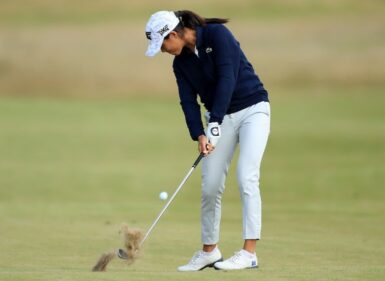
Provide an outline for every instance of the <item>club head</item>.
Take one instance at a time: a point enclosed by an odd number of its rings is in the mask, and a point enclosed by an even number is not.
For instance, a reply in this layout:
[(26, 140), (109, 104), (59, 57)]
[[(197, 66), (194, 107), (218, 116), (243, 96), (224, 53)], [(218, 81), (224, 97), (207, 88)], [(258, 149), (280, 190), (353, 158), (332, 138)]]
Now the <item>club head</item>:
[(122, 249), (118, 249), (116, 255), (117, 253), (117, 255), (120, 259), (124, 259), (127, 260), (128, 258), (128, 256), (126, 252)]

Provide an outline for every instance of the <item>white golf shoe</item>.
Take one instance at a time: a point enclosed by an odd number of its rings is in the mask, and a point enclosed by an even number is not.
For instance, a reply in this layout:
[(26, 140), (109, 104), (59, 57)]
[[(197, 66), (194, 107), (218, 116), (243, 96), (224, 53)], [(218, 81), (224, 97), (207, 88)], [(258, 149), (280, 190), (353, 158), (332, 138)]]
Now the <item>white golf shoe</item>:
[(216, 262), (221, 261), (223, 260), (222, 255), (217, 246), (212, 252), (205, 252), (201, 250), (196, 252), (191, 259), (188, 264), (178, 267), (178, 271), (199, 271), (204, 269), (208, 267), (213, 267)]
[(249, 253), (248, 251), (242, 249), (238, 252), (237, 252), (231, 257), (222, 262), (218, 262), (214, 264), (215, 269), (228, 270), (233, 270), (246, 269), (257, 268), (258, 266), (258, 262), (256, 254)]

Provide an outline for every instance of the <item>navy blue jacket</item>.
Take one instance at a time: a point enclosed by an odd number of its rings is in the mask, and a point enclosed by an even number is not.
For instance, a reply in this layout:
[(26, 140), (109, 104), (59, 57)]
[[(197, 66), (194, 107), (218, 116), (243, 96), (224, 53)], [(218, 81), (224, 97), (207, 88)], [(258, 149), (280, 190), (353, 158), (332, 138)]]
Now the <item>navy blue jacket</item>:
[(210, 112), (210, 118), (209, 122), (217, 122), (221, 124), (225, 115), (239, 111), (248, 107), (261, 101), (268, 101), (268, 94), (258, 76), (256, 75), (252, 66), (248, 61), (236, 40), (228, 29), (223, 24), (208, 24), (203, 27), (197, 27), (196, 34), (196, 48), (198, 52), (198, 56), (188, 48), (184, 48), (180, 54), (174, 58), (173, 67), (177, 82), (179, 91), (180, 101), (185, 117), (190, 134), (193, 140), (197, 140), (200, 135), (204, 134), (204, 130), (201, 118), (200, 106), (197, 100), (198, 95), (205, 108)]

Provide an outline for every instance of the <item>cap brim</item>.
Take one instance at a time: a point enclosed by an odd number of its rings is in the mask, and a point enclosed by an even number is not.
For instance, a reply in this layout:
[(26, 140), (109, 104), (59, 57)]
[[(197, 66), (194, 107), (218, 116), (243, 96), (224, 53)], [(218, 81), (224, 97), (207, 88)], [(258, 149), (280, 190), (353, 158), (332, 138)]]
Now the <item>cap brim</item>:
[(149, 43), (147, 50), (145, 54), (146, 56), (151, 57), (155, 56), (160, 50), (163, 42), (163, 38), (156, 40), (150, 40)]

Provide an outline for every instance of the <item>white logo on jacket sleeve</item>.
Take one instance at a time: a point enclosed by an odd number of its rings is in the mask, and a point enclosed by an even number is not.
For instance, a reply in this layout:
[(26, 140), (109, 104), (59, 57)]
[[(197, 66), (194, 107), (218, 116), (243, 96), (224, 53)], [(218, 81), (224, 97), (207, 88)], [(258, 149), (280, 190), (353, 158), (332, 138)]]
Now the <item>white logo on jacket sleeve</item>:
[(209, 48), (206, 48), (206, 53), (211, 53), (212, 52), (212, 48), (211, 47), (207, 47)]

